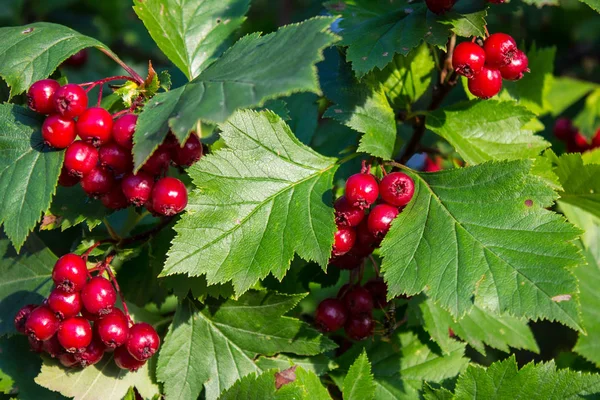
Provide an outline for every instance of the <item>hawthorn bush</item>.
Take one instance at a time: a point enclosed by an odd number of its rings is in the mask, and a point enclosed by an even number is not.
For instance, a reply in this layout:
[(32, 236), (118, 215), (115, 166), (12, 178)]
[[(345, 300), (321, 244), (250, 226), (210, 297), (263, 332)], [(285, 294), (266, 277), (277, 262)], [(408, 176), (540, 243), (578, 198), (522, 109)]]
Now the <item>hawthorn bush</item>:
[(510, 0), (333, 0), (146, 0), (122, 1), (13, 1), (0, 12), (0, 394), (0, 398), (108, 400), (133, 399), (549, 399), (600, 398), (600, 78), (600, 3), (596, 0)]

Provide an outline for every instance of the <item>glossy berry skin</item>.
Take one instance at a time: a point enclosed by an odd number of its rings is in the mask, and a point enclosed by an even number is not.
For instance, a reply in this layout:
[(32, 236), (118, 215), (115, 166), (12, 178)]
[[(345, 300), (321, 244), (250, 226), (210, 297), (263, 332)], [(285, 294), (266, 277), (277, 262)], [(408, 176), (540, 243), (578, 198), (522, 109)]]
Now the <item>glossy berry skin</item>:
[(126, 344), (126, 347), (129, 353), (136, 359), (140, 361), (144, 361), (152, 357), (158, 349), (160, 345), (160, 339), (154, 328), (149, 324), (143, 322), (134, 324), (129, 330), (129, 337)]
[(102, 167), (96, 167), (81, 179), (81, 188), (91, 197), (98, 197), (110, 191), (115, 186), (116, 182), (113, 173)]
[(62, 354), (66, 352), (58, 340), (57, 334), (54, 334), (51, 339), (42, 342), (42, 347), (43, 351), (50, 355), (51, 357), (56, 358)]
[(378, 182), (373, 175), (364, 173), (360, 173), (350, 176), (348, 179), (345, 186), (345, 196), (350, 204), (363, 209), (367, 208), (376, 201), (379, 194)]
[(141, 171), (136, 174), (129, 174), (124, 177), (121, 183), (122, 190), (128, 202), (137, 206), (140, 206), (146, 203), (150, 198), (154, 184), (154, 180), (152, 176), (145, 172)]
[(185, 143), (183, 147), (177, 145), (173, 146), (172, 155), (173, 162), (177, 165), (186, 167), (194, 164), (202, 157), (203, 151), (202, 145), (198, 137), (195, 133), (192, 133), (188, 139)]
[(43, 341), (50, 339), (55, 334), (59, 327), (60, 322), (52, 310), (47, 306), (39, 306), (30, 313), (25, 324), (25, 333), (33, 339)]
[(510, 63), (506, 65), (499, 68), (502, 78), (508, 80), (515, 81), (519, 80), (523, 77), (525, 72), (529, 72), (528, 65), (528, 59), (524, 52), (520, 50), (516, 50), (512, 59)]
[(368, 217), (368, 228), (371, 233), (377, 237), (382, 238), (388, 232), (392, 222), (395, 219), (399, 212), (397, 208), (388, 204), (377, 204), (371, 211)]
[(113, 123), (111, 114), (105, 109), (98, 107), (93, 107), (84, 111), (78, 119), (77, 124), (77, 131), (81, 139), (90, 143), (97, 147), (112, 140), (112, 127)]
[(89, 366), (93, 365), (97, 363), (101, 360), (104, 355), (105, 351), (105, 346), (96, 335), (94, 335), (89, 345), (81, 352), (75, 354), (74, 357), (81, 367), (85, 368)]
[(350, 251), (353, 247), (356, 240), (356, 234), (353, 228), (339, 228), (339, 226), (334, 235), (334, 240), (332, 254), (336, 256), (340, 256)]
[(170, 216), (177, 214), (183, 210), (187, 205), (188, 198), (187, 194), (187, 190), (184, 184), (178, 179), (170, 177), (166, 177), (157, 181), (154, 186), (152, 192), (152, 208), (161, 215)]
[(315, 323), (318, 329), (324, 332), (330, 332), (335, 331), (343, 327), (346, 322), (347, 316), (347, 312), (341, 300), (330, 298), (322, 301), (317, 307), (315, 317)]
[(94, 322), (96, 322), (100, 320), (101, 316), (97, 314), (93, 314), (86, 310), (85, 307), (82, 307), (81, 312), (81, 316), (89, 321)]
[(80, 116), (87, 108), (88, 101), (87, 94), (84, 89), (75, 84), (67, 84), (57, 89), (54, 96), (54, 105), (57, 112), (65, 118), (75, 118)]
[(30, 87), (27, 94), (28, 105), (30, 109), (41, 114), (51, 114), (55, 112), (54, 95), (56, 91), (60, 88), (60, 84), (56, 80), (50, 79), (45, 79), (34, 82)]
[(585, 152), (591, 148), (590, 144), (587, 139), (580, 132), (576, 132), (574, 136), (570, 138), (567, 142), (567, 152)]
[(26, 333), (26, 328), (25, 326), (27, 319), (32, 311), (38, 306), (33, 304), (29, 304), (24, 306), (19, 310), (15, 316), (14, 320), (14, 324), (15, 328), (19, 333), (24, 334)]
[(486, 65), (491, 68), (498, 68), (509, 64), (513, 58), (517, 49), (517, 45), (514, 39), (510, 35), (503, 33), (494, 33), (485, 40), (483, 47), (486, 57)]
[(335, 218), (337, 226), (342, 227), (353, 227), (358, 225), (365, 218), (365, 213), (363, 209), (351, 205), (345, 196), (341, 196), (334, 204), (335, 214)]
[(126, 343), (129, 336), (129, 324), (127, 318), (120, 309), (115, 308), (107, 315), (102, 317), (95, 325), (97, 331), (100, 339), (107, 348), (116, 348)]
[(137, 115), (133, 114), (125, 114), (113, 123), (112, 134), (113, 138), (118, 145), (126, 149), (132, 150), (133, 146), (133, 136), (135, 132), (135, 127), (138, 119)]
[(471, 78), (480, 72), (485, 63), (485, 52), (481, 46), (471, 42), (462, 42), (456, 46), (454, 52), (453, 51), (452, 63), (454, 70), (460, 75)]
[(58, 179), (58, 184), (61, 186), (66, 187), (70, 187), (74, 186), (80, 182), (80, 178), (75, 176), (70, 175), (67, 169), (63, 166), (61, 172)]
[(69, 146), (65, 152), (64, 167), (71, 176), (80, 178), (85, 176), (91, 172), (97, 165), (99, 159), (99, 155), (97, 149), (89, 143), (82, 141), (75, 141)]
[(414, 185), (414, 180), (406, 174), (402, 172), (392, 172), (383, 177), (379, 186), (380, 195), (385, 202), (396, 207), (402, 207), (409, 203), (413, 196), (415, 188)]
[(79, 363), (76, 358), (74, 354), (65, 352), (65, 353), (60, 354), (58, 357), (59, 362), (65, 367), (69, 368), (73, 368), (79, 366)]
[(100, 276), (96, 276), (91, 279), (81, 292), (81, 297), (83, 305), (88, 312), (98, 315), (108, 315), (112, 310), (116, 300), (116, 292), (110, 281)]
[(92, 329), (89, 321), (82, 317), (73, 317), (63, 321), (60, 325), (57, 335), (60, 343), (65, 349), (67, 352), (74, 353), (82, 352), (91, 343), (92, 337)]
[(81, 300), (79, 292), (68, 293), (56, 288), (50, 294), (47, 301), (51, 310), (55, 312), (56, 316), (61, 320), (76, 316), (81, 311)]
[(79, 67), (85, 64), (87, 60), (88, 56), (87, 50), (86, 49), (82, 49), (68, 58), (63, 63), (72, 67)]
[(468, 90), (475, 96), (482, 99), (488, 99), (498, 94), (502, 87), (502, 77), (498, 69), (491, 69), (484, 66), (481, 72), (468, 81)]
[(108, 209), (117, 210), (125, 208), (129, 205), (129, 203), (124, 195), (122, 191), (120, 181), (108, 193), (101, 195), (100, 199), (103, 205)]
[(427, 6), (430, 11), (436, 14), (442, 14), (452, 9), (457, 0), (427, 0), (425, 1)]
[(368, 281), (364, 286), (365, 289), (368, 290), (372, 297), (374, 306), (381, 309), (385, 308), (388, 304), (387, 299), (387, 286), (384, 281), (380, 278), (376, 278)]
[(62, 149), (68, 147), (75, 139), (77, 135), (76, 126), (75, 122), (71, 119), (62, 117), (62, 116), (55, 114), (47, 117), (42, 125), (41, 132), (45, 144), (57, 149)]
[(349, 252), (340, 256), (336, 256), (332, 257), (329, 261), (329, 265), (331, 265), (344, 270), (351, 270), (359, 267), (363, 263), (364, 259), (353, 254), (353, 252)]
[(132, 372), (136, 371), (145, 364), (145, 361), (140, 361), (136, 359), (130, 354), (125, 346), (121, 346), (116, 349), (114, 353), (114, 362), (119, 368), (128, 370)]
[(346, 309), (350, 315), (354, 315), (366, 313), (371, 313), (374, 306), (372, 297), (369, 291), (363, 287), (359, 286), (355, 286), (348, 290), (345, 294), (342, 300), (344, 303)]
[(124, 148), (113, 142), (101, 146), (98, 151), (100, 163), (103, 166), (113, 171), (117, 175), (123, 174), (131, 171), (133, 167), (133, 163), (131, 151)]
[(53, 269), (52, 278), (57, 288), (69, 293), (80, 291), (85, 285), (87, 281), (87, 267), (85, 261), (80, 256), (70, 253), (63, 256), (57, 260)]
[(152, 175), (156, 176), (160, 175), (168, 169), (171, 159), (171, 153), (167, 146), (161, 145), (157, 149), (147, 161), (146, 161), (142, 167), (142, 170)]
[(569, 140), (575, 136), (577, 132), (577, 130), (573, 125), (570, 119), (566, 118), (560, 118), (556, 120), (554, 127), (554, 134), (556, 138), (562, 141), (566, 141)]
[(346, 334), (350, 339), (358, 341), (362, 340), (370, 336), (372, 336), (374, 328), (374, 322), (370, 314), (361, 314), (359, 315), (354, 315), (349, 317), (345, 325), (345, 330)]

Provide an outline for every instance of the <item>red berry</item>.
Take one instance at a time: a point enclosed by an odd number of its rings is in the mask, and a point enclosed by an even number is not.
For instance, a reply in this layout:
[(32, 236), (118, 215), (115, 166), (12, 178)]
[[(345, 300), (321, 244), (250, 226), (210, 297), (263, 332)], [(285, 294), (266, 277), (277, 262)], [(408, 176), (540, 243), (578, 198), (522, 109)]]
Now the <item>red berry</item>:
[(485, 52), (481, 46), (471, 42), (462, 42), (455, 47), (453, 54), (452, 63), (453, 67), (457, 73), (466, 77), (471, 78), (480, 72), (485, 63)]
[(103, 166), (113, 171), (117, 175), (123, 174), (131, 171), (133, 167), (133, 163), (131, 151), (123, 148), (117, 144), (111, 142), (101, 146), (98, 151), (100, 163)]
[(350, 283), (346, 283), (340, 288), (336, 296), (338, 299), (342, 299), (343, 302), (343, 296), (353, 287)]
[(98, 314), (93, 314), (86, 310), (85, 307), (82, 307), (81, 312), (81, 316), (88, 320), (88, 321), (95, 322), (99, 321), (101, 317), (102, 316), (96, 315)]
[(126, 199), (133, 205), (140, 206), (146, 203), (150, 198), (154, 184), (153, 177), (147, 173), (141, 171), (134, 175), (130, 174), (124, 177), (121, 184), (121, 187)]
[(427, 0), (425, 1), (427, 6), (430, 11), (436, 14), (442, 14), (452, 9), (457, 0)]
[(379, 278), (374, 279), (370, 280), (364, 285), (364, 289), (368, 290), (372, 297), (374, 306), (381, 309), (385, 308), (388, 304), (387, 299), (387, 286), (383, 279)]
[(491, 69), (484, 66), (481, 72), (468, 81), (468, 89), (473, 95), (482, 99), (488, 99), (498, 94), (502, 87), (502, 77), (499, 70), (495, 69)]
[(61, 172), (58, 179), (58, 183), (60, 186), (67, 187), (71, 187), (75, 185), (80, 182), (80, 178), (70, 175), (67, 169), (63, 166)]
[(83, 288), (87, 281), (87, 267), (85, 261), (79, 256), (75, 254), (69, 253), (58, 259), (53, 269), (52, 278), (57, 288), (69, 293), (80, 291)]
[(75, 122), (71, 118), (66, 118), (56, 114), (47, 117), (42, 125), (41, 132), (45, 144), (57, 149), (62, 149), (68, 147), (75, 139), (77, 135)]
[(341, 196), (334, 204), (336, 224), (341, 227), (352, 227), (356, 226), (364, 219), (365, 215), (364, 210), (358, 207), (355, 207), (350, 204), (345, 196)]
[(24, 306), (19, 310), (15, 316), (14, 320), (14, 324), (15, 328), (19, 333), (24, 334), (26, 333), (26, 327), (25, 327), (27, 319), (33, 310), (39, 306), (33, 304), (29, 304)]
[(57, 336), (60, 343), (65, 349), (68, 352), (73, 353), (82, 352), (91, 343), (92, 337), (92, 329), (89, 321), (82, 317), (73, 317), (63, 321), (60, 325)]
[(425, 164), (423, 170), (425, 172), (437, 172), (442, 170), (442, 168), (440, 164), (440, 160), (436, 158), (435, 162), (433, 159), (432, 159), (427, 155), (425, 159)]
[(33, 337), (28, 337), (28, 341), (30, 348), (30, 350), (36, 353), (41, 353), (44, 351), (43, 348), (43, 343), (45, 342), (32, 338)]
[(60, 84), (56, 80), (50, 79), (44, 79), (36, 82), (31, 85), (27, 93), (28, 105), (31, 110), (43, 114), (50, 114), (55, 112), (55, 105), (53, 100), (55, 92), (60, 88)]
[(595, 134), (595, 135), (592, 139), (592, 147), (595, 148), (600, 147), (600, 129), (598, 129)]
[(356, 234), (353, 228), (338, 228), (334, 235), (334, 240), (332, 253), (336, 256), (340, 256), (350, 251), (354, 245), (356, 238)]
[(79, 116), (86, 110), (88, 102), (87, 93), (79, 85), (73, 84), (68, 84), (57, 89), (54, 96), (54, 105), (57, 112), (66, 118), (74, 118)]
[(36, 308), (30, 313), (25, 324), (25, 333), (33, 339), (43, 341), (50, 339), (56, 332), (59, 326), (60, 322), (51, 309), (47, 306), (43, 305)]
[(501, 75), (503, 79), (515, 81), (519, 80), (523, 77), (525, 72), (529, 72), (528, 65), (528, 59), (524, 52), (516, 50), (512, 59), (510, 63), (506, 65), (499, 68)]
[(381, 238), (386, 235), (390, 227), (392, 222), (396, 217), (399, 213), (398, 208), (387, 204), (377, 204), (371, 211), (368, 217), (368, 228), (371, 233), (377, 237)]
[(483, 48), (485, 52), (487, 66), (493, 68), (498, 68), (509, 64), (512, 60), (517, 50), (517, 45), (514, 39), (510, 35), (503, 33), (494, 33), (487, 38), (484, 43)]
[(351, 205), (365, 209), (375, 202), (379, 194), (379, 190), (377, 181), (373, 175), (365, 173), (360, 173), (350, 176), (348, 179), (345, 186), (345, 196)]
[(97, 363), (103, 358), (105, 350), (105, 346), (96, 335), (93, 335), (92, 341), (90, 343), (82, 352), (75, 354), (75, 359), (81, 367), (85, 368), (89, 366), (93, 365)]
[(136, 371), (146, 363), (145, 361), (141, 361), (137, 360), (130, 354), (125, 346), (121, 346), (116, 349), (114, 353), (114, 362), (119, 368), (128, 370), (132, 372)]
[(88, 312), (98, 315), (108, 315), (112, 310), (116, 300), (116, 292), (110, 281), (100, 276), (96, 276), (90, 280), (81, 292), (81, 297), (83, 305)]
[(576, 132), (574, 136), (567, 141), (567, 152), (585, 152), (591, 148), (590, 144), (587, 139), (580, 132)]
[(355, 286), (347, 291), (343, 297), (342, 301), (343, 301), (347, 311), (351, 315), (361, 314), (366, 313), (371, 313), (373, 308), (373, 298), (368, 290), (360, 286)]
[(133, 137), (138, 117), (137, 115), (131, 114), (125, 114), (113, 123), (112, 134), (115, 141), (122, 147), (126, 149), (133, 149)]
[(501, 4), (505, 3), (505, 0), (487, 0), (488, 3), (497, 4)]
[(134, 324), (129, 330), (129, 337), (126, 344), (126, 347), (129, 353), (136, 359), (140, 361), (144, 361), (152, 357), (158, 349), (160, 345), (160, 339), (154, 328), (149, 324), (143, 322)]
[(341, 256), (336, 256), (332, 257), (329, 261), (329, 265), (331, 265), (344, 270), (351, 270), (359, 267), (363, 263), (364, 259), (353, 254), (353, 252), (349, 252)]
[(113, 173), (102, 167), (96, 167), (81, 179), (81, 186), (88, 196), (92, 197), (96, 197), (109, 192), (116, 184)]
[(161, 145), (156, 150), (148, 160), (142, 165), (142, 170), (152, 175), (156, 176), (160, 175), (168, 169), (171, 159), (171, 154), (167, 146)]
[(126, 343), (129, 335), (129, 324), (127, 318), (120, 309), (115, 308), (107, 315), (102, 317), (95, 325), (100, 339), (106, 347), (115, 348), (120, 346)]
[(68, 293), (56, 288), (51, 293), (48, 298), (48, 305), (52, 311), (54, 311), (57, 317), (61, 320), (76, 316), (81, 311), (81, 300), (79, 292)]
[(324, 332), (330, 332), (338, 330), (345, 324), (347, 317), (347, 312), (342, 302), (337, 299), (330, 298), (322, 301), (317, 307), (315, 317), (315, 323), (318, 329)]
[[(368, 227), (368, 218), (361, 222), (356, 229), (357, 235), (357, 244), (355, 247), (367, 249), (370, 246), (371, 250), (367, 255), (371, 254), (375, 248), (379, 246), (381, 242), (381, 238), (378, 237), (371, 232)], [(351, 252), (354, 253), (354, 250)]]
[(58, 334), (54, 334), (49, 340), (42, 342), (42, 349), (53, 358), (59, 357), (61, 354), (65, 353), (65, 349), (62, 346), (58, 340)]
[(80, 365), (76, 358), (74, 354), (65, 352), (65, 353), (60, 354), (58, 357), (59, 362), (64, 366), (68, 368), (76, 367)]
[(187, 190), (184, 184), (178, 179), (170, 177), (166, 177), (157, 181), (154, 186), (152, 192), (152, 208), (157, 212), (163, 215), (168, 216), (174, 215), (182, 211), (186, 206), (188, 201)]
[(367, 314), (356, 315), (350, 316), (345, 326), (345, 331), (347, 336), (352, 339), (357, 341), (362, 340), (372, 335), (374, 327), (374, 322), (371, 315)]
[(82, 140), (92, 143), (93, 145), (97, 147), (110, 141), (112, 137), (112, 127), (113, 123), (111, 114), (105, 109), (98, 107), (88, 108), (78, 119), (77, 124), (77, 131)]
[(65, 152), (64, 166), (70, 175), (76, 177), (80, 178), (90, 173), (97, 165), (99, 158), (98, 152), (96, 148), (90, 144), (79, 140), (72, 143)]
[(560, 118), (556, 120), (554, 127), (554, 134), (556, 138), (562, 141), (566, 141), (574, 137), (577, 132), (577, 130), (573, 125), (570, 119), (566, 118)]
[(88, 56), (87, 50), (86, 49), (82, 49), (68, 58), (64, 61), (64, 64), (74, 67), (79, 67), (83, 65), (84, 65), (87, 60)]
[(181, 147), (178, 145), (174, 146), (172, 154), (173, 154), (173, 160), (176, 165), (183, 166), (190, 166), (197, 162), (201, 157), (203, 153), (202, 145), (198, 137), (195, 133), (192, 133), (188, 139), (185, 143), (183, 147)]
[(120, 183), (117, 183), (114, 188), (107, 193), (102, 195), (100, 198), (101, 201), (104, 206), (109, 209), (116, 210), (126, 208), (129, 204), (127, 200), (122, 191)]
[(406, 174), (402, 172), (394, 172), (386, 175), (382, 180), (379, 186), (379, 190), (382, 198), (386, 203), (398, 207), (404, 206), (409, 203), (413, 196), (415, 188), (414, 185), (414, 180)]

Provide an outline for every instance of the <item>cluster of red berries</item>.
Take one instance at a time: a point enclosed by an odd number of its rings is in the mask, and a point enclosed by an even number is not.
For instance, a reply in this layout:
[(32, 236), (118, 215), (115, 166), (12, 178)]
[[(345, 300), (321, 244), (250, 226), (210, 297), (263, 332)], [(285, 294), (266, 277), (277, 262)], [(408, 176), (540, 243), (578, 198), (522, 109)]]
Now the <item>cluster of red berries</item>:
[(510, 35), (503, 33), (494, 33), (485, 40), (482, 47), (473, 42), (464, 42), (457, 45), (453, 53), (452, 64), (455, 72), (468, 78), (468, 89), (474, 96), (484, 99), (490, 98), (498, 94), (502, 87), (502, 79), (516, 81), (522, 78), (525, 72), (529, 72), (528, 65), (528, 59), (524, 52), (518, 49), (516, 42)]
[[(133, 174), (133, 160), (132, 156), (133, 138), (138, 116), (132, 113), (124, 114), (113, 123), (113, 115), (101, 107), (87, 107), (88, 101), (87, 93), (80, 85), (72, 84), (61, 86), (56, 80), (46, 79), (33, 83), (28, 92), (29, 107), (34, 111), (48, 115), (42, 126), (42, 135), (46, 144), (57, 149), (66, 148), (64, 162), (58, 184), (68, 187), (80, 184), (82, 188), (90, 197), (100, 198), (104, 206), (111, 209), (121, 209), (130, 205), (144, 206), (155, 215), (173, 215), (182, 211), (187, 205), (187, 190), (184, 184), (176, 178), (164, 176), (171, 164), (178, 166), (190, 166), (199, 160), (203, 153), (203, 147), (197, 135), (192, 133), (182, 148), (174, 136), (170, 134), (143, 166), (140, 172)], [(75, 140), (78, 135), (81, 140)]]
[[(425, 0), (426, 5), (428, 9), (432, 12), (436, 14), (443, 14), (451, 10), (454, 6), (458, 0)], [(487, 0), (488, 3), (501, 4), (505, 2), (505, 0)]]
[(600, 129), (598, 129), (590, 143), (585, 136), (582, 135), (577, 128), (573, 125), (571, 120), (567, 118), (560, 118), (555, 122), (554, 131), (556, 138), (566, 143), (567, 151), (570, 152), (578, 152), (580, 153), (597, 148), (600, 148)]
[[(132, 324), (129, 315), (115, 307), (117, 293), (111, 281), (99, 275), (92, 277), (83, 258), (74, 254), (67, 254), (59, 259), (53, 269), (52, 278), (56, 286), (42, 305), (27, 305), (20, 309), (13, 320), (17, 331), (28, 336), (31, 349), (37, 353), (45, 352), (65, 366), (71, 368), (85, 367), (98, 363), (106, 352), (114, 352), (114, 361), (119, 368), (135, 371), (157, 352), (160, 344), (160, 339), (154, 328), (146, 323)], [(105, 265), (100, 270), (111, 267)]]

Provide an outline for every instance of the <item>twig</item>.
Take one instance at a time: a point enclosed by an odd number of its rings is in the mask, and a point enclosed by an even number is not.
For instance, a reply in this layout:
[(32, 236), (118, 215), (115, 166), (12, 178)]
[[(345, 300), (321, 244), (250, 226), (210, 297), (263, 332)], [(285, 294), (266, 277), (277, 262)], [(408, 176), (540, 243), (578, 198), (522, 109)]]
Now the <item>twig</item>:
[(133, 322), (126, 303), (122, 292), (115, 276), (110, 266), (110, 263), (114, 257), (114, 254), (107, 257), (103, 263), (104, 269), (109, 276), (111, 281), (115, 287), (116, 290), (120, 297), (122, 303), (123, 309), (128, 319), (130, 327), (133, 323)]
[(99, 50), (115, 61), (118, 64), (126, 71), (130, 74), (133, 79), (140, 85), (144, 83), (144, 79), (118, 57), (114, 54), (108, 50), (103, 48), (99, 48)]

